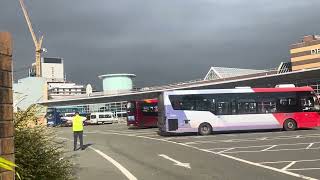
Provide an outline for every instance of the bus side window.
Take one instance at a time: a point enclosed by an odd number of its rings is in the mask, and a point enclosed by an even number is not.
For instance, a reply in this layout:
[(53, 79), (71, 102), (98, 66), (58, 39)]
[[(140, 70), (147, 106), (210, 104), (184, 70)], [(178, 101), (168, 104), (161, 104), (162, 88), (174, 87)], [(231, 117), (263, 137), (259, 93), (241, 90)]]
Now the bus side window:
[(258, 102), (258, 113), (262, 114), (275, 113), (276, 111), (276, 103), (273, 101), (260, 101), (262, 102)]
[(198, 100), (194, 101), (196, 102), (196, 110), (199, 111), (210, 111), (211, 103), (212, 102), (208, 99), (201, 99), (203, 100)]
[(182, 108), (181, 109), (182, 103), (178, 100), (174, 100), (172, 101), (171, 102), (172, 106), (174, 110), (181, 110)]
[(216, 112), (216, 106), (215, 99), (211, 99), (210, 107), (209, 111), (213, 113), (214, 115)]
[(237, 107), (236, 102), (237, 101), (233, 100), (231, 102), (231, 114), (233, 114), (234, 115), (238, 113), (237, 111)]
[(216, 105), (217, 103), (216, 114), (219, 115), (228, 115), (230, 111), (229, 104), (231, 103), (227, 102), (217, 102)]
[(302, 109), (302, 111), (311, 111), (315, 108), (313, 108), (315, 104), (314, 98), (312, 97), (302, 97), (300, 100), (300, 105)]
[(239, 99), (238, 102), (238, 108), (239, 114), (252, 114), (257, 113), (257, 104), (254, 99)]

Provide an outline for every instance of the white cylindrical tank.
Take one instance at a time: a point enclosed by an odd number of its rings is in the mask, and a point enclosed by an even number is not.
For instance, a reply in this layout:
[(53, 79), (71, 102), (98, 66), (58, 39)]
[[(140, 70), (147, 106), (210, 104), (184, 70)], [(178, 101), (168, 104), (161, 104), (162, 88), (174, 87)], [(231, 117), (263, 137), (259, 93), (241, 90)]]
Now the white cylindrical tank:
[(106, 74), (104, 75), (100, 75), (99, 78), (102, 79), (103, 83), (103, 91), (106, 92), (114, 92), (129, 91), (133, 89), (133, 78), (137, 76), (133, 74)]

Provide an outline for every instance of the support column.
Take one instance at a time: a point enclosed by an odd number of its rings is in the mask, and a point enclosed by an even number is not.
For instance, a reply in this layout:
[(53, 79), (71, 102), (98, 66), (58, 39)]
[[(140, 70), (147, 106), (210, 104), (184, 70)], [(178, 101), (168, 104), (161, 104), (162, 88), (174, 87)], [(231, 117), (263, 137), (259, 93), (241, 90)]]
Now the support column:
[[(12, 103), (13, 105), (12, 86), (12, 43), (11, 34), (7, 32), (0, 32), (0, 156), (12, 161), (14, 161), (14, 135), (13, 114), (13, 110)], [(14, 172), (6, 171), (0, 168), (0, 180), (14, 180)]]

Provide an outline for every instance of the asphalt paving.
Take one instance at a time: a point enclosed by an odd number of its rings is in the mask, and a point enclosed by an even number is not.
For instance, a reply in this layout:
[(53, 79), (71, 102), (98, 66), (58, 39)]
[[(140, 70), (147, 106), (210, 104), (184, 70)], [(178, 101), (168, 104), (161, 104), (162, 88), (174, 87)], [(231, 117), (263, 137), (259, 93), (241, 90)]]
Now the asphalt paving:
[(158, 135), (158, 129), (154, 128), (148, 129), (132, 129), (123, 124), (109, 124), (111, 125), (85, 126), (84, 141), (88, 147), (83, 151), (72, 152), (72, 133), (71, 128), (54, 128), (58, 133), (58, 137), (66, 140), (65, 145), (67, 152), (67, 156), (72, 156), (72, 159), (76, 166), (78, 179), (110, 179), (115, 180), (126, 179), (133, 180), (137, 179), (146, 180), (177, 180), (182, 179), (191, 180), (195, 179), (204, 180), (219, 179), (223, 180), (254, 179), (252, 180), (285, 179), (320, 179), (320, 129), (312, 129), (300, 130), (289, 132), (276, 130), (268, 131), (235, 132), (217, 133), (207, 136), (199, 136), (195, 134), (191, 134), (165, 137)]

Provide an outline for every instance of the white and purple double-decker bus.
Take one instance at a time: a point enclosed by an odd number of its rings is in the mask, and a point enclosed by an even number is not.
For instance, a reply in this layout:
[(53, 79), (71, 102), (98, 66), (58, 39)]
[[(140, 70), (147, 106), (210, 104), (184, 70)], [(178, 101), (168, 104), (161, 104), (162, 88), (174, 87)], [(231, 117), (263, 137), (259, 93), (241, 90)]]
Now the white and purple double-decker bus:
[(159, 98), (159, 115), (158, 124), (161, 132), (174, 133), (197, 132), (202, 135), (207, 135), (215, 131), (274, 129), (294, 130), (298, 128), (313, 128), (320, 125), (319, 101), (315, 93), (311, 87), (289, 87), (267, 88), (255, 88), (245, 87), (247, 88), (223, 89), (185, 90), (166, 91), (162, 93)]

